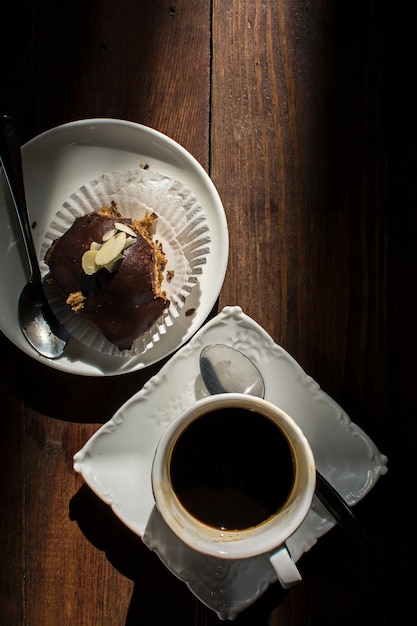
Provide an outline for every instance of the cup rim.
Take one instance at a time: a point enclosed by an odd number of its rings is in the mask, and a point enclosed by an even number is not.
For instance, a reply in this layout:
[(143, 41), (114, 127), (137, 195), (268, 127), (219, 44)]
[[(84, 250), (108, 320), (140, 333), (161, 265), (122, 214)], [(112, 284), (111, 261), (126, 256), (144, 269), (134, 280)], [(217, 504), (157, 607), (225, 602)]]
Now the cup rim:
[[(180, 540), (196, 551), (225, 559), (247, 558), (270, 552), (282, 545), (299, 527), (308, 513), (314, 495), (316, 471), (314, 457), (310, 444), (296, 421), (281, 408), (265, 399), (240, 393), (225, 393), (206, 397), (197, 401), (185, 410), (169, 425), (160, 438), (154, 456), (151, 475), (152, 488), (156, 505), (164, 521)], [(169, 459), (173, 444), (182, 430), (199, 416), (207, 411), (231, 406), (252, 409), (285, 426), (285, 431), (289, 432), (294, 454), (298, 460), (293, 489), (285, 506), (274, 515), (258, 525), (247, 529), (227, 531), (205, 525), (189, 513), (172, 490), (169, 475)]]

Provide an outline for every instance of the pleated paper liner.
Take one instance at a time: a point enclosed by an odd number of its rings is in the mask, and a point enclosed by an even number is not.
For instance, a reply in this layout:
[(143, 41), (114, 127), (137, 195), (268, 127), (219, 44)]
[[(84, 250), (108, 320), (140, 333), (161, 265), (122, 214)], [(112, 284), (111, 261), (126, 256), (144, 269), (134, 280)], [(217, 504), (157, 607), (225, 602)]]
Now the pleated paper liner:
[[(69, 197), (57, 212), (47, 230), (42, 243), (41, 256), (42, 271), (44, 275), (49, 271), (44, 259), (46, 252), (53, 242), (68, 230), (76, 218), (92, 212), (98, 211), (114, 202), (123, 217), (141, 220), (148, 210), (159, 217), (154, 223), (154, 239), (160, 241), (168, 261), (162, 286), (170, 301), (170, 306), (147, 333), (135, 340), (130, 350), (120, 351), (78, 314), (74, 313), (50, 288), (46, 288), (46, 295), (55, 314), (73, 336), (89, 348), (114, 356), (128, 357), (148, 351), (173, 325), (203, 270), (210, 250), (210, 234), (207, 220), (203, 209), (192, 192), (180, 182), (160, 173), (147, 169), (133, 169), (107, 173), (87, 183)], [(168, 271), (173, 271), (173, 277), (169, 282), (166, 278)]]

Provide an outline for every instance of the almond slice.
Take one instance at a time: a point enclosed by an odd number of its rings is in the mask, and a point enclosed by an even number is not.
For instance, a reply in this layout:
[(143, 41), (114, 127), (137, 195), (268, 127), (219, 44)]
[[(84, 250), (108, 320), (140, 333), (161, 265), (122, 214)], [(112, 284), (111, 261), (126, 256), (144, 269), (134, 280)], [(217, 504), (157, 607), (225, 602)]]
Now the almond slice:
[(86, 275), (91, 275), (97, 272), (99, 268), (95, 261), (98, 251), (89, 249), (85, 252), (82, 257), (82, 268)]
[(126, 232), (118, 232), (116, 235), (107, 240), (97, 252), (95, 260), (96, 264), (103, 266), (115, 259), (123, 250), (126, 239)]
[(137, 237), (137, 233), (128, 225), (123, 223), (119, 223), (115, 222), (114, 227), (118, 230), (124, 232), (129, 235), (136, 238)]
[(136, 237), (131, 237), (127, 236), (126, 239), (123, 250), (129, 247), (135, 243), (136, 243), (137, 239)]
[(110, 237), (101, 247), (97, 252), (96, 261), (97, 265), (105, 265), (117, 257), (123, 249), (126, 239), (126, 233), (118, 232), (114, 237)]
[(124, 259), (124, 255), (121, 253), (111, 261), (108, 263), (99, 267), (104, 267), (105, 269), (111, 273), (112, 273), (115, 268), (117, 265), (118, 261)]
[(117, 231), (116, 228), (113, 228), (105, 233), (102, 237), (102, 241), (105, 242), (115, 235), (116, 235)]
[(91, 245), (90, 246), (90, 250), (98, 250), (100, 249), (102, 244), (98, 243), (99, 242), (92, 241)]

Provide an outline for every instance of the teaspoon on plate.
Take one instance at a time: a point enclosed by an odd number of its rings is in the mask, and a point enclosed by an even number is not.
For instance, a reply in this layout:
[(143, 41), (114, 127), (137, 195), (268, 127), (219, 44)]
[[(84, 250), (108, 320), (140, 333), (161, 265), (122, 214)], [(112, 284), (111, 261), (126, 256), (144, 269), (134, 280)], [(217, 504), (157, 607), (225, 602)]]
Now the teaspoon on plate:
[(61, 356), (69, 340), (70, 335), (57, 319), (51, 310), (44, 293), (39, 265), (33, 241), (25, 196), (20, 144), (18, 128), (11, 117), (5, 115), (0, 118), (1, 122), (0, 131), (0, 158), (17, 215), (26, 251), (31, 275), (20, 296), (18, 306), (18, 312), (19, 322), (23, 333), (27, 340), (40, 355), (53, 359)]

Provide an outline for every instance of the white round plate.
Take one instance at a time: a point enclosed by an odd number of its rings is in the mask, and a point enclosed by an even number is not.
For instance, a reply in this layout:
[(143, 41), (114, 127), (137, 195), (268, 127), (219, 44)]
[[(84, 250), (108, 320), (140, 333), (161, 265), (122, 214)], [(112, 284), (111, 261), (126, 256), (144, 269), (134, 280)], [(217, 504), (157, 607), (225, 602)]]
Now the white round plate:
[(18, 301), (21, 291), (29, 278), (29, 274), (19, 228), (3, 172), (0, 181), (0, 211), (2, 222), (0, 233), (0, 280), (2, 287), (2, 296), (0, 300), (0, 330), (23, 352), (51, 367), (69, 373), (88, 376), (115, 375), (132, 372), (146, 367), (168, 356), (186, 342), (202, 325), (214, 306), (222, 286), (227, 266), (229, 242), (226, 218), (222, 203), (213, 183), (201, 165), (180, 145), (160, 132), (136, 123), (120, 120), (99, 118), (82, 120), (62, 125), (45, 132), (31, 140), (22, 147), (22, 156), (27, 202), (33, 229), (34, 242), (39, 256), (46, 229), (57, 210), (69, 196), (86, 182), (106, 172), (147, 166), (181, 182), (194, 193), (204, 210), (210, 231), (210, 252), (198, 283), (193, 289), (179, 317), (168, 331), (149, 351), (126, 359), (108, 356), (88, 348), (72, 338), (63, 356), (56, 360), (49, 360), (39, 356), (27, 342), (20, 330), (17, 314)]

